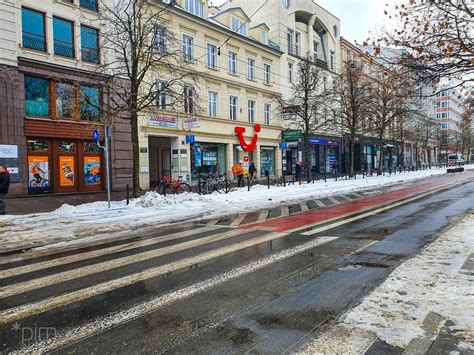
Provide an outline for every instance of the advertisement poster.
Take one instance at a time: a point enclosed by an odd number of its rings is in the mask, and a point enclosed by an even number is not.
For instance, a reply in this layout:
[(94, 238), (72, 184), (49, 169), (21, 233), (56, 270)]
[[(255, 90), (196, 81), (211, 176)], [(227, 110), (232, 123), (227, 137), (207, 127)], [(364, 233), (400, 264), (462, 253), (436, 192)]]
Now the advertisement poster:
[(60, 156), (59, 158), (60, 172), (59, 177), (60, 175), (60, 185), (61, 187), (65, 187), (74, 186), (75, 182), (74, 159), (74, 157), (70, 156)]
[(84, 181), (85, 185), (89, 186), (100, 185), (101, 181), (101, 175), (100, 171), (101, 165), (101, 157), (84, 157)]
[(178, 126), (178, 118), (174, 116), (148, 116), (148, 125), (151, 126), (165, 127), (172, 128), (177, 128)]
[(191, 117), (187, 118), (183, 118), (182, 121), (183, 125), (183, 129), (187, 129), (198, 128), (200, 127), (200, 122), (199, 117)]
[(48, 156), (28, 156), (28, 165), (29, 187), (35, 189), (35, 188), (40, 189), (49, 188), (49, 165)]
[(206, 166), (215, 166), (217, 163), (217, 152), (213, 151), (204, 151), (206, 152), (202, 152), (202, 157), (203, 165)]
[(201, 165), (201, 148), (199, 144), (195, 144), (194, 147), (194, 166), (196, 167), (200, 167)]

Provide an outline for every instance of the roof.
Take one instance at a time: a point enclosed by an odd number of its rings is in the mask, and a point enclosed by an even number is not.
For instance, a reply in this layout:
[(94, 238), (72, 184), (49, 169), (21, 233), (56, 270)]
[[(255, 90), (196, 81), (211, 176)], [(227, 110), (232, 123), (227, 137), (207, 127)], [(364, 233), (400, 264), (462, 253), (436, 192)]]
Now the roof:
[(225, 14), (228, 13), (236, 11), (242, 12), (241, 13), (247, 22), (251, 21), (250, 20), (250, 19), (245, 12), (241, 7), (234, 7), (220, 12), (214, 15), (213, 18), (216, 18)]

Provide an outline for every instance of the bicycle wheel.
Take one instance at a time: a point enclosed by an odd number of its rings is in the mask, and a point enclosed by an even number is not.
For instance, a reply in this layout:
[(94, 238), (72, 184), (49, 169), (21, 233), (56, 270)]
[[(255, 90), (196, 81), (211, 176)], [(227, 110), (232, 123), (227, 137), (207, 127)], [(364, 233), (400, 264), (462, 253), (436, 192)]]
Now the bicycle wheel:
[(207, 194), (208, 192), (208, 186), (206, 182), (204, 181), (199, 182), (195, 185), (194, 189), (196, 193), (201, 194)]
[(184, 192), (191, 192), (191, 186), (188, 184), (183, 182), (179, 184), (176, 189), (176, 194), (180, 194)]
[(235, 188), (233, 185), (233, 183), (226, 179), (227, 180), (221, 181), (219, 182), (216, 190), (220, 193), (224, 193), (231, 192), (235, 190)]
[(254, 185), (260, 184), (259, 183), (259, 182), (257, 178), (255, 177), (254, 176), (251, 180), (251, 184)]
[(157, 191), (159, 194), (164, 195), (169, 195), (173, 193), (173, 191), (170, 185), (166, 183), (162, 182), (158, 185), (156, 192)]

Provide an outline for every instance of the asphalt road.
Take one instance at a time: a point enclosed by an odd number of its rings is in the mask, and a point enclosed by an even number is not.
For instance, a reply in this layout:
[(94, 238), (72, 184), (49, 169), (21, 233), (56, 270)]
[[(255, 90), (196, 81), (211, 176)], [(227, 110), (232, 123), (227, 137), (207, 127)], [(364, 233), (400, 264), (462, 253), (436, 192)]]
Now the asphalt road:
[[(7, 262), (0, 262), (0, 352), (40, 350), (56, 353), (183, 353), (290, 352), (325, 329), (386, 278), (393, 269), (405, 260), (415, 255), (457, 216), (474, 207), (474, 183), (467, 179), (417, 200), (379, 212), (372, 208), (367, 216), (348, 223), (347, 217), (316, 226), (292, 225), (290, 221), (303, 216), (314, 222), (316, 214), (326, 211), (320, 202), (308, 203), (291, 213), (291, 206), (272, 219), (271, 212), (266, 212), (266, 220), (262, 224), (259, 215), (253, 217), (229, 218), (230, 223), (215, 221), (157, 230), (150, 234), (74, 249), (22, 257), (9, 256)], [(367, 205), (366, 201), (383, 191), (348, 197), (348, 207), (354, 214), (353, 205)], [(327, 205), (342, 203), (342, 198), (336, 197)], [(360, 265), (356, 270), (347, 271), (349, 265)], [(250, 224), (240, 225), (232, 221), (243, 222), (247, 218)]]

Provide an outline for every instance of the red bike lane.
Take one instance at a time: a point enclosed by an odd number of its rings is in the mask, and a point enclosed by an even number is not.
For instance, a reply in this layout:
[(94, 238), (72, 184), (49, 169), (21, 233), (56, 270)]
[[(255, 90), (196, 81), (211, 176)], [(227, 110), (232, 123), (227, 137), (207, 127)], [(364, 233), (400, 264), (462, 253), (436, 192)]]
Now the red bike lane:
[(272, 219), (262, 222), (245, 225), (243, 228), (248, 229), (255, 229), (260, 228), (274, 231), (275, 232), (286, 232), (301, 227), (327, 222), (331, 220), (353, 215), (359, 213), (367, 211), (424, 193), (434, 189), (445, 187), (452, 184), (459, 183), (472, 177), (472, 173), (438, 178), (433, 181), (417, 184), (413, 186), (401, 188), (390, 192), (382, 193), (378, 195), (347, 202), (303, 212), (288, 216)]

